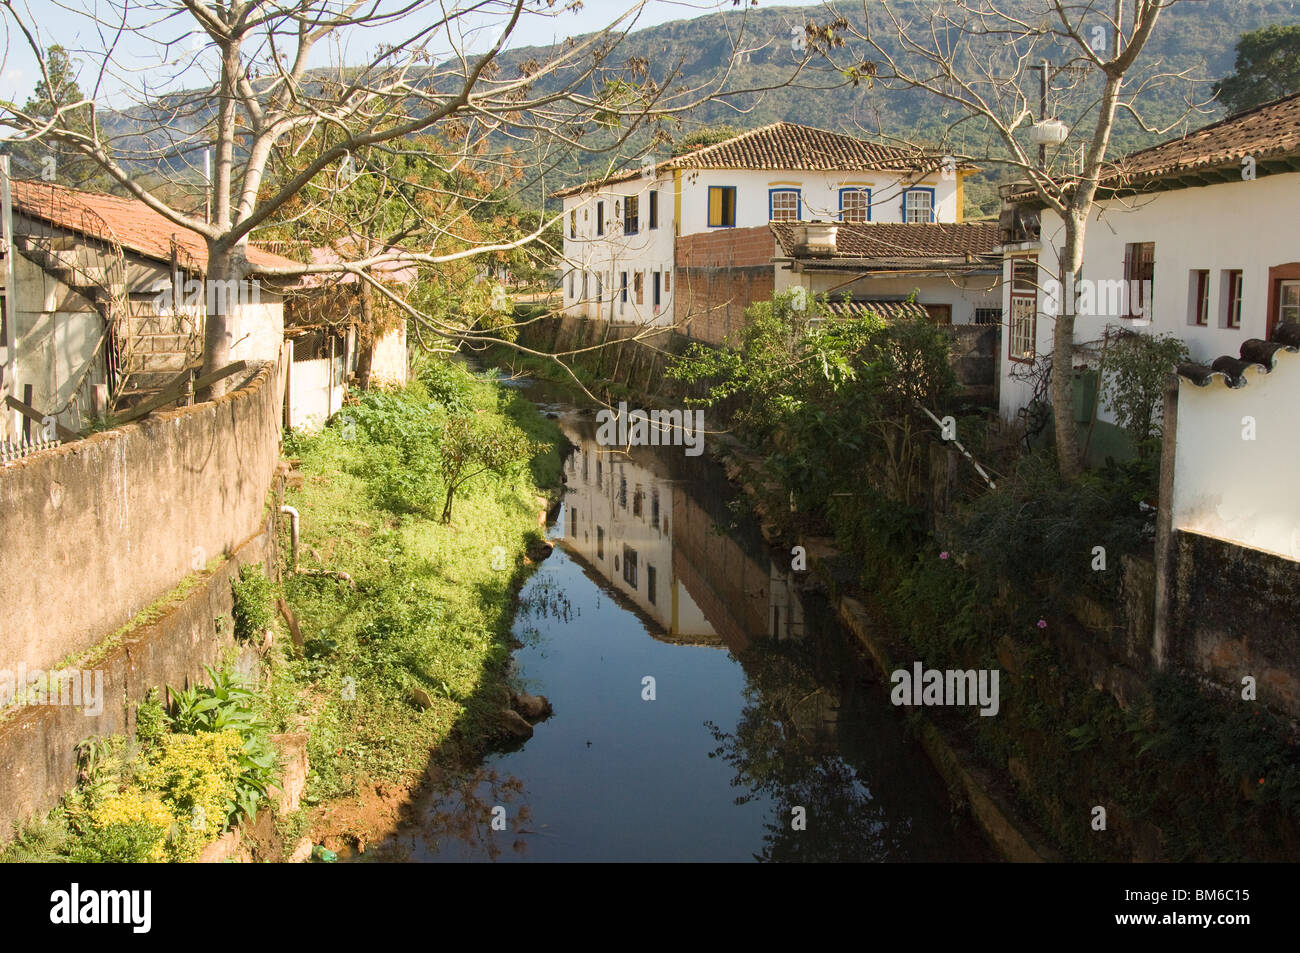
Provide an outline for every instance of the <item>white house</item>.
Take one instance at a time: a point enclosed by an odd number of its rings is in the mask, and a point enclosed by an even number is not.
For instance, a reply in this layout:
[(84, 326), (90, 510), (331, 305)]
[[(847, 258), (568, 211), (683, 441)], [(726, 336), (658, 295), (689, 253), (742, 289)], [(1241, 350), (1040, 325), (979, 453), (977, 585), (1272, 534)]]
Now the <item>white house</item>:
[[(178, 226), (136, 199), (88, 192), (41, 181), (8, 180), (4, 185), (11, 215), (0, 248), (0, 398), (10, 397), (75, 433), (96, 418), (153, 393), (199, 360), (204, 315), (212, 306), (223, 306), (232, 319), (231, 360), (276, 360), (283, 344), (283, 293), (290, 281), (266, 279), (260, 272), (294, 263), (257, 247), (247, 248), (253, 277), (229, 288), (225, 282), (203, 280), (207, 262), (207, 246), (201, 235)], [(33, 421), (14, 412), (0, 413), (0, 443), (31, 436)]]
[[(1078, 297), (1075, 339), (1084, 349), (1077, 362), (1095, 368), (1108, 327), (1177, 335), (1186, 342), (1194, 362), (1208, 365), (1224, 354), (1235, 355), (1250, 338), (1268, 340), (1277, 322), (1300, 319), (1300, 235), (1293, 212), (1300, 207), (1300, 94), (1263, 105), (1116, 161), (1105, 175), (1096, 208), (1088, 223), (1082, 272), (1075, 282)], [(1001, 354), (1000, 411), (1012, 419), (1031, 401), (1033, 385), (1025, 371), (1052, 352), (1058, 253), (1064, 243), (1064, 224), (1056, 214), (1037, 210), (1028, 191), (1011, 192), (1003, 217), (1003, 309), (1009, 321)], [(1102, 399), (1097, 419), (1112, 422)]]
[[(774, 290), (771, 262), (777, 251), (768, 223), (818, 220), (851, 223), (952, 223), (962, 221), (963, 178), (974, 170), (837, 133), (780, 121), (671, 159), (555, 192), (564, 201), (564, 312), (570, 315), (663, 326), (682, 325), (725, 304), (740, 307)], [(753, 279), (739, 290), (703, 282), (718, 272), (751, 269)]]

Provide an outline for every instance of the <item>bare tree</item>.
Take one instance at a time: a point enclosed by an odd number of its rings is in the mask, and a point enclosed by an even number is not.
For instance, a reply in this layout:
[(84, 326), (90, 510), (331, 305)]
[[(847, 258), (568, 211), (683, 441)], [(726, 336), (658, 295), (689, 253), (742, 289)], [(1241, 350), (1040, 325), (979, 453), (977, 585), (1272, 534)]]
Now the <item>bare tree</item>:
[[(39, 113), (0, 101), (0, 123), (16, 141), (42, 140), (90, 158), (134, 196), (174, 223), (204, 236), (208, 249), (207, 279), (227, 283), (247, 280), (249, 240), (288, 215), (310, 216), (316, 199), (288, 208), (297, 199), (350, 186), (361, 156), (422, 151), (413, 137), (437, 132), (444, 147), (420, 153), (447, 176), (442, 187), (455, 193), (455, 174), (475, 168), (526, 189), (572, 154), (623, 150), (648, 123), (682, 114), (729, 89), (730, 68), (701, 88), (678, 88), (674, 67), (617, 56), (648, 0), (629, 0), (602, 30), (550, 46), (545, 57), (503, 67), (503, 52), (580, 3), (558, 0), (103, 0), (85, 13), (87, 28), (102, 39), (102, 49), (77, 51), (91, 75), (84, 100)], [(389, 297), (370, 272), (402, 265), (433, 267), (523, 246), (541, 237), (551, 221), (539, 210), (534, 225), (514, 236), (479, 241), (452, 222), (426, 217), (390, 236), (367, 234), (352, 258), (259, 271), (277, 279), (316, 273), (352, 273)], [(142, 184), (139, 168), (179, 161), (189, 163), (194, 181), (207, 181), (209, 214), (183, 207)], [(231, 307), (218, 300), (204, 323), (204, 373), (228, 364), (232, 343)], [(36, 58), (46, 83), (50, 69), (38, 19), (20, 0), (0, 0), (5, 18)], [(446, 338), (465, 334), (465, 324), (435, 318), (404, 300), (397, 303), (423, 329)], [(109, 117), (99, 102), (106, 91), (132, 96), (135, 106), (114, 111), (115, 135), (103, 127)], [(368, 161), (367, 174), (381, 175), (390, 162)], [(205, 154), (213, 159), (211, 176), (200, 172)], [(132, 132), (120, 133), (126, 115)]]
[[(964, 150), (959, 160), (1001, 164), (1016, 171), (1022, 192), (1062, 218), (1065, 242), (1060, 257), (1060, 288), (1071, 287), (1083, 264), (1087, 224), (1101, 183), (1112, 170), (1106, 159), (1118, 118), (1127, 114), (1145, 132), (1161, 133), (1186, 119), (1156, 130), (1142, 117), (1142, 97), (1156, 84), (1177, 81), (1190, 83), (1187, 72), (1172, 73), (1139, 61), (1163, 13), (1183, 0), (863, 0), (861, 28), (840, 17), (820, 52), (839, 60), (847, 75), (895, 90), (919, 90), (957, 108), (959, 115), (948, 131), (961, 127), (966, 139), (984, 139), (983, 153)], [(1074, 366), (1076, 301), (1066, 294), (1055, 317), (1050, 392), (1061, 472), (1076, 475), (1082, 465), (1078, 436), (1072, 418), (1070, 369)], [(1047, 87), (1055, 81), (1059, 88), (1052, 94), (1072, 112), (1065, 126), (1082, 134), (1082, 156), (1071, 155), (1064, 140), (1038, 148), (1031, 140), (1031, 127), (1057, 117), (1042, 115)], [(1041, 125), (1039, 139), (1050, 138), (1053, 128)]]

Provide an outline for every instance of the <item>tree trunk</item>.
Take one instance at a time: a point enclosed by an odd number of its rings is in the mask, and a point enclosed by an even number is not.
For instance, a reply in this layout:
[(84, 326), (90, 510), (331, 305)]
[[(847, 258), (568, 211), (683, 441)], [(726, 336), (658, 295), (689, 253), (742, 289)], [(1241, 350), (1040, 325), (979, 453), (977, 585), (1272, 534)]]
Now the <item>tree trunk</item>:
[[(229, 251), (220, 249), (209, 241), (208, 267), (205, 275), (204, 304), (205, 310), (203, 359), (199, 376), (206, 376), (228, 365), (233, 344), (233, 323), (230, 316), (231, 304), (225, 295), (207, 294), (214, 281), (224, 281), (233, 276), (233, 259)], [(211, 385), (196, 395), (199, 400), (212, 400), (225, 393), (227, 381), (223, 380)]]
[(360, 323), (357, 336), (359, 349), (357, 373), (359, 387), (363, 390), (369, 390), (376, 338), (373, 322), (373, 310), (372, 287), (363, 280), (358, 291), (360, 315)]
[(1074, 478), (1081, 473), (1083, 462), (1073, 408), (1073, 371), (1075, 348), (1076, 297), (1075, 282), (1081, 267), (1086, 227), (1086, 214), (1072, 208), (1067, 211), (1065, 222), (1066, 238), (1059, 265), (1059, 297), (1054, 334), (1051, 387), (1051, 396), (1059, 470), (1063, 477)]

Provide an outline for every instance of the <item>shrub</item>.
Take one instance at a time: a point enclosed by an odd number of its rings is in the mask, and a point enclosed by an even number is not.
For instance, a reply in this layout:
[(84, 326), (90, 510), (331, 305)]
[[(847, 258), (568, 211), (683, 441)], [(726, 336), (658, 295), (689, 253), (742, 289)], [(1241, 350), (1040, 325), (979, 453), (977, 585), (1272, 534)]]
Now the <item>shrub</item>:
[(148, 795), (139, 788), (131, 787), (124, 791), (110, 795), (94, 807), (79, 839), (74, 843), (69, 859), (75, 862), (90, 863), (113, 862), (137, 863), (142, 862), (160, 862), (167, 859), (168, 838), (174, 819), (170, 810), (156, 797)]
[(238, 814), (237, 791), (241, 771), (240, 756), (244, 742), (237, 731), (195, 734), (175, 734), (166, 736), (139, 775), (139, 781), (146, 790), (156, 792), (168, 806), (177, 825), (170, 849), (173, 859), (185, 861), (194, 859), (203, 845), (218, 836)]
[(232, 580), (234, 633), (236, 638), (245, 641), (253, 641), (260, 637), (270, 624), (272, 616), (271, 606), (272, 592), (271, 583), (265, 574), (261, 563), (241, 565), (237, 578)]

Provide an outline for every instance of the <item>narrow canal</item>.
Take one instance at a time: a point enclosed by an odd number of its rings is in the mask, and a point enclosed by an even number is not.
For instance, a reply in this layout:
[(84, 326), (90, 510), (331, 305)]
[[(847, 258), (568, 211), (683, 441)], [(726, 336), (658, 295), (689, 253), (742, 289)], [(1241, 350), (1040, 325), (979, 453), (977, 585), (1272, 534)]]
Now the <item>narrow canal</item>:
[[(575, 448), (566, 459), (564, 502), (548, 533), (556, 548), (524, 586), (515, 623), (515, 676), (523, 690), (548, 697), (555, 711), (518, 750), (489, 755), (479, 771), (434, 786), (417, 806), (417, 821), (366, 853), (373, 859), (425, 861), (932, 861), (993, 859), (972, 822), (953, 816), (948, 793), (824, 602), (789, 570), (790, 555), (768, 549), (717, 465), (672, 446), (614, 450), (597, 446), (595, 416), (542, 385), (528, 384), (526, 394), (554, 415)], [(504, 831), (484, 821), (495, 809)]]

